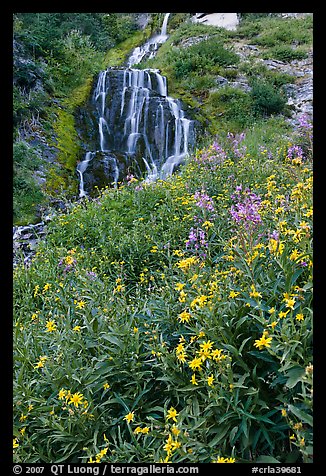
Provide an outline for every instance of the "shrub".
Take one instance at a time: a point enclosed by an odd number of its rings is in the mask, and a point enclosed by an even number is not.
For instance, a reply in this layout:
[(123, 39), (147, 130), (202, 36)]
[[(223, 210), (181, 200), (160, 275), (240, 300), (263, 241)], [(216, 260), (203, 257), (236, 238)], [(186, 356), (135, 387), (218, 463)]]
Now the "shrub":
[(216, 91), (210, 93), (206, 103), (209, 111), (211, 115), (222, 116), (218, 121), (224, 120), (235, 125), (238, 130), (251, 124), (255, 118), (252, 109), (252, 103), (250, 95), (242, 90), (228, 86), (224, 86)]
[(251, 83), (251, 88), (252, 88), (250, 93), (253, 101), (253, 111), (263, 116), (274, 114), (278, 114), (283, 112), (286, 104), (286, 100), (284, 96), (270, 83), (266, 81), (258, 80), (253, 80)]
[(298, 60), (303, 59), (307, 57), (307, 53), (303, 50), (295, 49), (290, 46), (284, 45), (279, 45), (271, 48), (265, 53), (263, 54), (264, 58), (271, 58), (282, 61), (286, 62), (290, 62), (294, 60)]
[(174, 74), (177, 79), (181, 78), (192, 72), (196, 72), (200, 74), (211, 71), (211, 69), (217, 66), (226, 66), (234, 64), (239, 61), (239, 57), (234, 53), (224, 48), (222, 44), (214, 38), (203, 40), (198, 43), (183, 49), (178, 49), (176, 48), (169, 53), (169, 60), (172, 62), (174, 70)]

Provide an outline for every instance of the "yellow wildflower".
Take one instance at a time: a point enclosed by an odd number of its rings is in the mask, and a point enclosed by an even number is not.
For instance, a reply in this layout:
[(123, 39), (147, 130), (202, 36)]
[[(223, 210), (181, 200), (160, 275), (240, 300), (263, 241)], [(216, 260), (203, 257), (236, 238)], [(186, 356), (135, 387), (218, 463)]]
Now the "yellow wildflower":
[(180, 442), (175, 440), (175, 441), (170, 442), (172, 443), (172, 451), (181, 447), (181, 443)]
[(35, 298), (38, 294), (40, 286), (38, 285), (37, 284), (34, 288), (33, 295)]
[(185, 299), (187, 295), (187, 293), (186, 293), (182, 290), (181, 289), (180, 294), (178, 300), (182, 303), (186, 301), (186, 299)]
[(126, 416), (125, 414), (124, 420), (125, 420), (129, 423), (134, 420), (134, 412), (129, 412)]
[(214, 343), (209, 340), (208, 341), (204, 341), (204, 342), (200, 344), (200, 348), (204, 350), (205, 351), (210, 350), (212, 348), (213, 344)]
[(174, 424), (171, 429), (171, 433), (172, 432), (174, 436), (178, 436), (180, 433), (180, 429), (178, 429)]
[(176, 348), (176, 352), (179, 353), (184, 352), (185, 348), (184, 350), (184, 346), (183, 342), (180, 342)]
[(268, 327), (272, 327), (273, 330), (276, 326), (278, 322), (277, 321), (273, 321), (272, 323), (268, 325)]
[(286, 308), (288, 308), (294, 310), (295, 301), (296, 300), (292, 298), (290, 299), (284, 299)]
[(49, 288), (50, 290), (51, 284), (47, 283), (46, 283), (43, 288), (42, 293), (43, 295)]
[(177, 422), (176, 416), (177, 418), (178, 414), (178, 413), (174, 407), (170, 407), (170, 408), (167, 413), (166, 419), (168, 420), (171, 419), (176, 422)]
[(179, 318), (180, 322), (187, 322), (187, 323), (189, 322), (191, 318), (191, 314), (189, 313), (190, 312), (184, 311), (178, 315), (178, 320)]
[(260, 338), (261, 339), (255, 340), (254, 346), (258, 348), (261, 350), (265, 347), (270, 347), (270, 342), (272, 341), (272, 337), (270, 337), (266, 338), (266, 335), (262, 334), (264, 335)]
[(284, 311), (279, 312), (279, 318), (283, 318), (286, 317), (289, 312), (289, 311), (288, 309), (285, 313)]
[(239, 292), (236, 292), (232, 290), (229, 294), (229, 298), (234, 298), (239, 295)]
[(40, 356), (39, 360), (40, 361), (35, 364), (34, 369), (41, 368), (45, 367), (44, 366), (44, 362), (48, 359), (47, 358), (46, 356)]
[(83, 400), (84, 399), (83, 395), (79, 392), (72, 394), (68, 403), (71, 404), (73, 404), (77, 409), (79, 405), (84, 403)]
[(175, 290), (180, 291), (184, 288), (185, 284), (183, 283), (176, 283), (175, 288)]
[(201, 370), (202, 363), (202, 359), (200, 358), (195, 358), (188, 364), (191, 369), (194, 370), (196, 369)]
[(181, 352), (177, 354), (177, 358), (180, 362), (184, 363), (186, 362), (187, 354), (185, 352)]
[(68, 256), (64, 258), (64, 261), (66, 265), (71, 266), (74, 262), (74, 258), (72, 256)]
[(57, 327), (55, 321), (53, 320), (48, 320), (46, 323), (46, 332), (51, 332), (55, 331)]
[(178, 267), (184, 271), (186, 271), (193, 265), (198, 264), (199, 261), (198, 258), (194, 257), (190, 257), (179, 261), (176, 265)]
[(215, 349), (211, 351), (211, 356), (213, 359), (213, 360), (217, 361), (221, 360), (221, 358), (223, 350), (219, 349)]
[(248, 294), (252, 297), (255, 298), (262, 298), (262, 297), (261, 293), (257, 292), (257, 290), (256, 290), (254, 285), (251, 286), (252, 291)]
[(59, 392), (58, 395), (59, 400), (63, 400), (66, 396), (67, 395), (67, 391), (66, 390), (62, 388)]

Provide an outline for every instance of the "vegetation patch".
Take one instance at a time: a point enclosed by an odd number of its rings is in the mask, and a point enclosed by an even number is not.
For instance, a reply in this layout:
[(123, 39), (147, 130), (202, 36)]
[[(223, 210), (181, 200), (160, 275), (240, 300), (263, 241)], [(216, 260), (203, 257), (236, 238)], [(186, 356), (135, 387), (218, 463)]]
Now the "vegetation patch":
[(74, 204), (68, 213), (58, 215), (49, 225), (47, 240), (41, 243), (29, 268), (17, 267), (14, 272), (14, 461), (27, 463), (62, 462), (147, 462), (164, 463), (312, 462), (312, 446), (312, 173), (311, 124), (302, 116), (298, 133), (285, 128), (274, 118), (265, 121), (265, 126), (235, 135), (217, 136), (190, 158), (178, 175), (153, 183), (129, 178), (116, 189), (106, 189), (95, 199)]

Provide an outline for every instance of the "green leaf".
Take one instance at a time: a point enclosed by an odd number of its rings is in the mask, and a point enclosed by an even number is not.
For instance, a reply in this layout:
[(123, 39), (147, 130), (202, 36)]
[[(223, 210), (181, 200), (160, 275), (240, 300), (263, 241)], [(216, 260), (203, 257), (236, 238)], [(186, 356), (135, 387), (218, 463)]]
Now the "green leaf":
[(235, 426), (235, 428), (234, 426), (230, 432), (229, 441), (232, 446), (234, 443), (234, 441), (233, 441), (238, 431), (239, 427), (237, 426)]
[(287, 371), (286, 376), (288, 376), (288, 379), (285, 384), (288, 388), (293, 388), (302, 378), (302, 377), (305, 373), (305, 369), (299, 366), (295, 366), (293, 367)]
[(313, 419), (311, 415), (309, 415), (296, 407), (293, 405), (289, 404), (288, 406), (288, 410), (296, 416), (303, 422), (308, 424), (311, 426), (313, 426)]
[(243, 418), (242, 421), (240, 428), (242, 429), (244, 434), (247, 439), (248, 439), (249, 434), (248, 429), (248, 423), (247, 419)]
[(124, 347), (122, 342), (116, 337), (112, 335), (108, 334), (102, 334), (102, 336), (101, 337), (106, 340), (113, 344), (117, 345), (120, 349), (123, 349)]
[(284, 462), (287, 463), (294, 463), (299, 460), (300, 454), (301, 454), (299, 450), (295, 449), (295, 450), (288, 453)]
[(265, 351), (250, 351), (247, 353), (256, 357), (261, 360), (263, 360), (267, 362), (270, 362), (275, 363), (275, 361), (274, 357), (273, 357)]
[(241, 353), (246, 343), (251, 339), (252, 339), (251, 335), (250, 337), (246, 338), (242, 343), (239, 349), (239, 355), (241, 355)]
[(280, 463), (280, 461), (273, 457), (272, 456), (262, 455), (257, 458), (255, 462), (266, 463)]
[(229, 429), (229, 425), (224, 426), (226, 427), (222, 427), (218, 430), (220, 430), (216, 435), (208, 444), (209, 447), (213, 447), (217, 445), (225, 436), (228, 433)]

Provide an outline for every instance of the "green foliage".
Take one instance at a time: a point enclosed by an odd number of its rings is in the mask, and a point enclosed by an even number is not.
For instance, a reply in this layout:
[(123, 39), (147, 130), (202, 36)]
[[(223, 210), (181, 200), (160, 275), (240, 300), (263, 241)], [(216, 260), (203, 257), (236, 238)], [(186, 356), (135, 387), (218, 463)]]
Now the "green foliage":
[(286, 19), (270, 18), (263, 19), (259, 22), (261, 26), (261, 31), (255, 40), (256, 44), (267, 47), (275, 47), (280, 45), (311, 45), (312, 41), (312, 17), (311, 15), (305, 18), (290, 18)]
[(66, 109), (57, 109), (57, 120), (53, 125), (56, 136), (56, 146), (59, 151), (58, 160), (65, 168), (71, 172), (75, 170), (78, 155), (80, 151), (79, 139), (76, 130), (75, 131), (74, 117), (72, 113)]
[(224, 48), (223, 45), (218, 42), (217, 42), (215, 38), (212, 39), (204, 40), (199, 43), (195, 44), (184, 49), (174, 50), (174, 54), (170, 54), (169, 58), (174, 64), (174, 74), (177, 79), (182, 78), (192, 71), (196, 71), (197, 74), (200, 75), (210, 71), (217, 66), (223, 66), (223, 67), (237, 63), (239, 60), (238, 56), (234, 53)]
[[(289, 145), (303, 146), (311, 135), (308, 128), (295, 134), (278, 119), (265, 120), (265, 127), (253, 127), (248, 134), (219, 136), (205, 148), (196, 152), (176, 175), (155, 183), (129, 180), (114, 189), (106, 188), (97, 198), (69, 205), (69, 211), (54, 218), (48, 226), (47, 240), (41, 243), (29, 268), (17, 267), (14, 272), (14, 461), (28, 463), (57, 462), (168, 462), (183, 463), (238, 462), (312, 462), (312, 327), (311, 312), (312, 290), (312, 160), (310, 148), (300, 160), (290, 152)], [(238, 222), (232, 218), (239, 187), (246, 196), (248, 189), (261, 199), (257, 210), (262, 220), (254, 225), (249, 219)], [(197, 248), (189, 244), (190, 232), (203, 231), (202, 241)]]
[(265, 116), (265, 115), (278, 114), (284, 111), (286, 103), (286, 99), (283, 94), (270, 83), (266, 81), (256, 80), (251, 81), (251, 94), (253, 102), (253, 110), (259, 114)]
[(200, 23), (185, 22), (181, 24), (177, 30), (173, 31), (173, 42), (176, 46), (181, 42), (193, 37), (210, 38), (214, 38), (222, 41), (226, 39), (230, 36), (230, 32), (223, 28), (219, 28), (211, 25), (207, 25)]
[(290, 62), (294, 60), (298, 60), (303, 59), (307, 57), (307, 52), (301, 49), (295, 49), (290, 46), (286, 45), (278, 45), (271, 48), (264, 54), (264, 58), (271, 58), (282, 61), (286, 62)]
[(228, 86), (224, 86), (215, 91), (211, 92), (210, 93), (206, 102), (208, 112), (210, 113), (211, 117), (216, 117), (217, 121), (216, 128), (219, 129), (221, 121), (225, 121), (229, 126), (230, 122), (236, 129), (240, 130), (252, 124), (256, 118), (253, 112), (251, 98), (249, 94), (239, 89)]
[(18, 141), (14, 143), (13, 150), (13, 158), (14, 162), (13, 173), (13, 220), (15, 224), (30, 222), (34, 222), (37, 210), (38, 204), (44, 202), (44, 195), (40, 187), (35, 180), (32, 173), (39, 167), (42, 162), (39, 156), (39, 152), (24, 141)]

